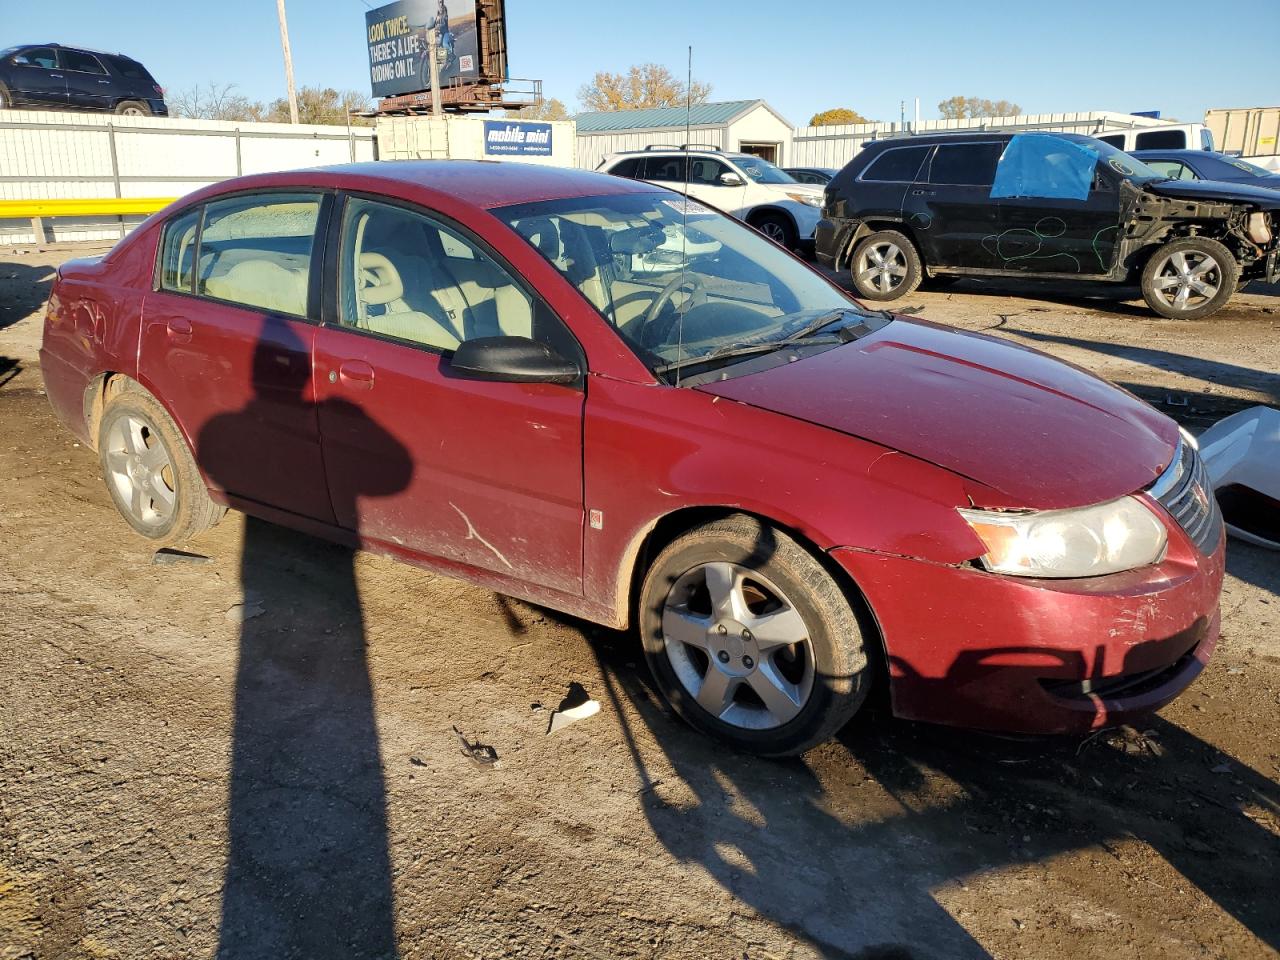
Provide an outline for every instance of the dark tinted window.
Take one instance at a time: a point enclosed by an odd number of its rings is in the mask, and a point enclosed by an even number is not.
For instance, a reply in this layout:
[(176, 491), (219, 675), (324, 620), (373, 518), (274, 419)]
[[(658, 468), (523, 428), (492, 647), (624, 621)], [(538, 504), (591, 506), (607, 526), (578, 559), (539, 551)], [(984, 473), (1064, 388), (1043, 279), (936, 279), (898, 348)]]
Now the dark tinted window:
[(1004, 142), (974, 144), (940, 144), (931, 162), (929, 182), (934, 184), (990, 186), (994, 180), (996, 168), (1005, 146)]
[(1123, 135), (1113, 135), (1111, 136), (1104, 136), (1097, 139), (1119, 149), (1124, 149), (1124, 139)]
[(64, 49), (61, 54), (64, 69), (71, 71), (106, 75), (106, 70), (98, 59), (93, 55), (80, 51)]
[(684, 161), (688, 161), (686, 156), (653, 156), (648, 158), (645, 179), (669, 182), (683, 182), (685, 178)]
[(861, 176), (861, 180), (885, 182), (913, 182), (931, 146), (914, 146), (913, 147), (891, 148), (874, 160)]
[(113, 57), (108, 59), (111, 66), (121, 75), (129, 79), (152, 83), (153, 81), (150, 75), (140, 63), (125, 57)]
[(1187, 146), (1185, 132), (1181, 130), (1164, 130), (1139, 133), (1136, 137), (1136, 149), (1179, 149)]
[(164, 228), (160, 268), (160, 288), (170, 290), (191, 293), (192, 289), (196, 231), (202, 211), (201, 206), (180, 215), (169, 221)]
[(644, 158), (640, 157), (632, 157), (621, 161), (611, 168), (608, 172), (613, 175), (635, 179), (641, 178), (641, 171)]
[(50, 69), (55, 69), (57, 65), (57, 54), (52, 48), (29, 48), (13, 58), (13, 63), (22, 64)]

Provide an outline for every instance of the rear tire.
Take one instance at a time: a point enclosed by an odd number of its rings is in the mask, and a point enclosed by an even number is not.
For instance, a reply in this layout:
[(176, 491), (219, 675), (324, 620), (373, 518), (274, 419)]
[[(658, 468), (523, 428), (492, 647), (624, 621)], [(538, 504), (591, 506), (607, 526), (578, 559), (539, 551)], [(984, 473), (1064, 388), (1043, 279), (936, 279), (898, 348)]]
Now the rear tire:
[(136, 532), (161, 546), (184, 542), (219, 522), (227, 508), (214, 503), (183, 437), (161, 404), (138, 386), (131, 386), (109, 399), (98, 428), (98, 450), (106, 486), (116, 508)]
[(699, 527), (676, 539), (657, 556), (646, 575), (639, 602), (639, 620), (646, 659), (658, 686), (676, 713), (695, 728), (745, 751), (765, 756), (796, 755), (830, 738), (852, 718), (867, 696), (872, 676), (860, 623), (841, 587), (809, 552), (784, 533), (740, 514)]
[(775, 213), (766, 213), (752, 219), (752, 224), (757, 230), (776, 243), (788, 250), (794, 250), (798, 243), (798, 236), (796, 228), (790, 219), (786, 215)]
[(1201, 237), (1186, 237), (1159, 247), (1148, 260), (1141, 274), (1141, 287), (1144, 299), (1154, 312), (1171, 319), (1191, 320), (1203, 318), (1215, 313), (1224, 306), (1236, 290), (1240, 272), (1239, 264), (1224, 245), (1212, 239)]
[(912, 241), (899, 231), (885, 230), (868, 235), (857, 243), (850, 261), (851, 280), (860, 297), (877, 301), (892, 301), (908, 295), (918, 287), (924, 273), (919, 255)]
[(116, 105), (113, 112), (118, 115), (139, 116), (151, 116), (151, 111), (148, 105), (140, 101), (134, 100), (125, 100)]

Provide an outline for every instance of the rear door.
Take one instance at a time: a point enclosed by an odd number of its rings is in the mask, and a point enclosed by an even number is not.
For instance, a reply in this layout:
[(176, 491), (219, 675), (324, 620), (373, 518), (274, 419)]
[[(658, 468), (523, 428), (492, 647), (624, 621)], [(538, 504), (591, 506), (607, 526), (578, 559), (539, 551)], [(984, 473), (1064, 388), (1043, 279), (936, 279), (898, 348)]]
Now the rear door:
[(884, 220), (893, 221), (906, 220), (923, 242), (928, 242), (915, 228), (920, 225), (910, 221), (910, 209), (904, 207), (908, 192), (919, 176), (933, 148), (929, 145), (890, 146), (877, 155), (858, 176), (850, 190), (852, 207), (848, 211), (849, 216), (864, 221)]
[(16, 99), (32, 104), (50, 107), (65, 107), (67, 103), (67, 86), (64, 73), (59, 67), (57, 52), (53, 47), (33, 47), (20, 51), (11, 58), (11, 68), (12, 92)]
[(173, 216), (164, 230), (155, 287), (144, 303), (139, 378), (165, 404), (193, 444), (198, 463), (211, 483), (235, 497), (327, 523), (333, 521), (320, 449), (311, 357), (319, 307), (319, 250), (314, 238), (333, 198), (315, 191), (240, 193)]
[(918, 181), (911, 186), (904, 209), (908, 216), (907, 221), (925, 249), (925, 260), (931, 266), (966, 268), (990, 268), (1002, 266), (996, 253), (999, 233), (997, 204), (989, 197), (995, 170), (1004, 146), (1002, 142), (939, 143)]
[(583, 518), (582, 459), (583, 386), (579, 385), (492, 382), (463, 378), (452, 371), (448, 359), (460, 341), (488, 335), (524, 336), (548, 343), (565, 356), (580, 355), (580, 348), (558, 318), (500, 261), (497, 253), (461, 227), (422, 209), (351, 196), (331, 231), (326, 323), (317, 333), (315, 363), (325, 467), (338, 524), (383, 544), (575, 595), (581, 594)]
[(97, 57), (84, 51), (64, 48), (59, 51), (59, 59), (65, 75), (68, 102), (74, 109), (101, 110), (109, 109), (114, 105), (112, 97), (114, 84), (105, 67)]

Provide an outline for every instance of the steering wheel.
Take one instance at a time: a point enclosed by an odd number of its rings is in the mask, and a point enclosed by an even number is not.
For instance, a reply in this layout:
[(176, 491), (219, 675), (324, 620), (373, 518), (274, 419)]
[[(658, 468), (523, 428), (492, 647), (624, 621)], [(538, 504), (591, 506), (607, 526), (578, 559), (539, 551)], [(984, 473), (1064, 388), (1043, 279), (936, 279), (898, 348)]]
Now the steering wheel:
[(656, 347), (662, 344), (679, 318), (679, 312), (673, 312), (660, 328), (659, 320), (677, 292), (682, 290), (686, 290), (685, 313), (688, 308), (700, 305), (707, 301), (707, 293), (705, 283), (700, 275), (689, 273), (676, 273), (666, 283), (661, 291), (646, 312), (637, 332), (637, 339), (647, 346)]

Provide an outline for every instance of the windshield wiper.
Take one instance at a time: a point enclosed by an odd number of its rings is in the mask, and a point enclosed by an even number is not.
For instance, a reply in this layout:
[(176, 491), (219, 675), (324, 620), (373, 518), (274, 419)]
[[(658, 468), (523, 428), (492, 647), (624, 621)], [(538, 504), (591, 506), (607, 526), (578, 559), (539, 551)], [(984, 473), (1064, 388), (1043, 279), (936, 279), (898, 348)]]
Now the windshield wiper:
[(842, 328), (832, 338), (812, 339), (820, 332), (853, 311), (847, 308), (837, 308), (820, 315), (798, 330), (785, 338), (777, 340), (745, 341), (728, 344), (710, 352), (668, 363), (655, 368), (659, 374), (695, 365), (763, 353), (773, 352), (806, 340), (815, 345), (848, 343), (857, 338), (846, 333), (850, 328)]

